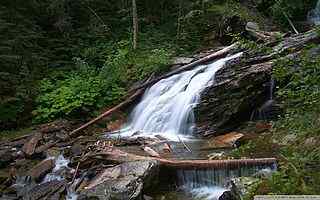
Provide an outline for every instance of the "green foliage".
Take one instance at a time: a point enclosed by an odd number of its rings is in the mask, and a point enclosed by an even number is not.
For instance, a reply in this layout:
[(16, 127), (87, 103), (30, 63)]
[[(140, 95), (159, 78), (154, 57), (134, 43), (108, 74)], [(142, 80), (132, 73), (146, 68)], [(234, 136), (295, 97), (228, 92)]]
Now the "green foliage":
[(279, 84), (277, 95), (286, 108), (286, 113), (280, 120), (275, 123), (274, 136), (275, 140), (280, 141), (288, 135), (297, 135), (293, 141), (289, 141), (282, 149), (282, 161), (280, 169), (268, 182), (270, 193), (277, 194), (319, 194), (320, 188), (319, 171), (316, 166), (319, 166), (320, 150), (318, 147), (319, 143), (320, 124), (319, 117), (319, 110), (320, 84), (319, 80), (320, 70), (320, 56), (315, 56), (314, 52), (317, 48), (309, 50), (307, 48), (304, 53), (300, 56), (298, 60), (279, 60), (276, 65), (273, 74)]
[(259, 44), (254, 41), (247, 39), (243, 37), (239, 34), (231, 34), (232, 38), (233, 38), (233, 42), (238, 42), (241, 48), (252, 51), (253, 53), (257, 54), (262, 53), (267, 54), (267, 53), (272, 51), (272, 48), (267, 46), (263, 44)]
[(71, 115), (78, 111), (85, 111), (93, 108), (101, 94), (103, 84), (101, 79), (93, 72), (87, 74), (75, 73), (71, 73), (69, 77), (64, 80), (53, 80), (45, 79), (40, 82), (40, 94), (36, 101), (38, 105), (36, 110), (34, 111), (35, 117), (36, 122), (42, 122), (47, 121), (52, 119)]
[[(125, 94), (125, 91), (135, 82), (147, 78), (153, 73), (160, 73), (164, 71), (168, 65), (170, 55), (166, 49), (155, 49), (148, 51), (132, 51), (129, 41), (121, 41), (113, 45), (113, 49), (109, 48), (104, 50), (110, 54), (106, 54), (103, 50), (101, 55), (93, 54), (94, 58), (99, 57), (107, 57), (103, 67), (96, 69), (90, 66), (83, 60), (79, 58), (75, 59), (78, 70), (71, 72), (66, 75), (49, 78), (43, 79), (40, 83), (40, 94), (36, 100), (37, 105), (37, 109), (33, 112), (35, 116), (35, 122), (43, 122), (57, 118), (70, 117), (79, 117), (79, 113), (83, 118), (83, 114), (90, 116), (93, 111), (108, 105), (109, 106), (119, 102)], [(90, 54), (86, 54), (86, 60), (92, 61)]]
[(259, 10), (268, 16), (272, 16), (278, 23), (284, 27), (289, 28), (289, 24), (287, 18), (286, 20), (285, 14), (294, 22), (298, 21), (302, 21), (306, 20), (309, 11), (314, 8), (317, 2), (317, 0), (257, 0), (253, 1), (255, 2)]
[(101, 71), (101, 73), (107, 81), (121, 85), (128, 85), (140, 80), (147, 78), (153, 73), (160, 73), (166, 70), (169, 63), (170, 54), (170, 50), (163, 49), (141, 50), (133, 51), (130, 48), (128, 41), (121, 41), (116, 44), (117, 49), (108, 57)]
[[(317, 108), (319, 104), (318, 100), (320, 96), (320, 83), (319, 85), (320, 77), (320, 56), (308, 55), (311, 52), (306, 51), (304, 55), (300, 56), (300, 59), (295, 61), (289, 60), (279, 60), (274, 69), (273, 74), (276, 79), (280, 85), (287, 83), (284, 88), (280, 89), (277, 94), (281, 99), (286, 99), (285, 103), (288, 111), (293, 114), (301, 110), (305, 111), (310, 110), (318, 111)], [(296, 107), (301, 108), (297, 110)]]

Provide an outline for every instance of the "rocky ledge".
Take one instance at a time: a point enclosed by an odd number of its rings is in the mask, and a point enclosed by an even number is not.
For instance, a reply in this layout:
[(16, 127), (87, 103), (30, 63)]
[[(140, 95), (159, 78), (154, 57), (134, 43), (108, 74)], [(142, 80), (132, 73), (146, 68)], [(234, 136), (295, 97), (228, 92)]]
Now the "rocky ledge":
[[(258, 113), (264, 112), (268, 109), (274, 109), (276, 103), (270, 99), (272, 91), (270, 93), (272, 68), (275, 63), (278, 59), (297, 59), (297, 55), (301, 53), (301, 49), (306, 45), (312, 43), (319, 43), (319, 36), (314, 30), (309, 32), (292, 36), (285, 38), (280, 42), (274, 41), (268, 43), (261, 46), (257, 46), (258, 49), (244, 50), (242, 56), (228, 62), (216, 73), (215, 82), (211, 85), (204, 89), (201, 95), (201, 102), (196, 106), (195, 111), (197, 130), (198, 134), (205, 135), (218, 135), (229, 131), (233, 129), (242, 122), (249, 120), (253, 112)], [(235, 51), (240, 52), (242, 48), (238, 47)], [(258, 47), (267, 49), (262, 50)]]

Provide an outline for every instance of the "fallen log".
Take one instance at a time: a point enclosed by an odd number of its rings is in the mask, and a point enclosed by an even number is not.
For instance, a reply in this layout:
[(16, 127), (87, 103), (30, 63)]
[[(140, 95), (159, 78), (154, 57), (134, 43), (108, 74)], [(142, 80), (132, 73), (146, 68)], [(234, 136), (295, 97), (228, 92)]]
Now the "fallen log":
[(204, 169), (208, 168), (219, 169), (231, 169), (238, 168), (242, 166), (251, 166), (272, 165), (277, 163), (276, 158), (267, 158), (245, 159), (221, 160), (171, 160), (163, 158), (142, 156), (124, 152), (120, 150), (116, 149), (111, 149), (113, 150), (98, 153), (94, 154), (88, 154), (85, 158), (81, 159), (81, 162), (85, 162), (89, 159), (93, 159), (95, 158), (107, 161), (108, 162), (119, 164), (126, 162), (138, 161), (145, 160), (155, 160), (159, 161), (161, 166), (180, 169)]
[(138, 90), (132, 95), (124, 101), (112, 108), (108, 110), (92, 120), (83, 125), (76, 129), (70, 132), (69, 135), (70, 137), (74, 137), (77, 136), (77, 133), (82, 130), (86, 128), (100, 120), (107, 116), (111, 115), (111, 114), (132, 102), (133, 101), (142, 94), (144, 90), (143, 89), (139, 89), (141, 90)]
[(246, 159), (214, 160), (177, 160), (159, 159), (155, 159), (161, 162), (159, 163), (167, 167), (183, 169), (208, 169), (206, 168), (215, 169), (232, 169), (241, 167), (256, 166), (267, 165), (271, 165), (276, 164), (276, 159), (274, 158), (258, 158), (254, 159)]
[(228, 54), (233, 50), (237, 49), (238, 45), (239, 44), (235, 43), (221, 50), (202, 58), (195, 61), (191, 63), (181, 67), (166, 74), (155, 78), (130, 90), (131, 92), (136, 90), (148, 87), (153, 84), (163, 79), (167, 78), (171, 76), (185, 71), (190, 70), (195, 67), (201, 64), (217, 59), (225, 57)]

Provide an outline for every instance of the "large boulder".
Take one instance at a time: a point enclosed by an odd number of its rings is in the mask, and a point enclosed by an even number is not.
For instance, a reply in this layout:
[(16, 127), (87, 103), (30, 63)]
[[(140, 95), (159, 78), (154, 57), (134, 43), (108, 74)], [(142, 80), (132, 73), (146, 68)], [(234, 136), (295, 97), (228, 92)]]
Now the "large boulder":
[(151, 161), (140, 161), (130, 162), (124, 163), (114, 167), (105, 169), (102, 173), (94, 178), (80, 195), (79, 199), (83, 200), (87, 199), (108, 200), (131, 200), (141, 198), (142, 192), (145, 189), (155, 184), (157, 180), (159, 165), (158, 161), (149, 160)]
[(216, 73), (215, 83), (202, 91), (201, 96), (201, 100), (195, 109), (196, 122), (197, 126), (197, 132), (202, 135), (218, 135), (222, 133), (230, 131), (242, 122), (249, 119), (253, 111), (265, 102), (269, 96), (272, 66), (272, 62), (265, 62), (267, 63), (249, 65), (235, 64), (235, 62), (241, 63), (238, 61), (233, 61), (228, 63)]

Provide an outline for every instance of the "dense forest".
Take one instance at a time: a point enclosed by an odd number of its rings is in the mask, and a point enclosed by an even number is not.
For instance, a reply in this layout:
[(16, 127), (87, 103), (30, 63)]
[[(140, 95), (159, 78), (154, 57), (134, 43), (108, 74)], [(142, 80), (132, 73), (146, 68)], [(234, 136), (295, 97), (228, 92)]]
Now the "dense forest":
[[(33, 123), (46, 122), (56, 118), (92, 115), (95, 110), (115, 103), (122, 97), (130, 85), (149, 76), (152, 72), (159, 73), (165, 71), (170, 59), (177, 55), (187, 55), (197, 51), (216, 46), (230, 44), (232, 40), (232, 34), (241, 34), (241, 23), (254, 19), (270, 29), (277, 25), (288, 29), (288, 23), (282, 13), (282, 8), (296, 21), (302, 21), (306, 19), (307, 14), (315, 5), (317, 1), (231, 1), (159, 1), (150, 3), (150, 1), (137, 1), (137, 8), (139, 25), (138, 42), (138, 48), (133, 52), (132, 1), (79, 1), (61, 0), (47, 1), (1, 1), (1, 116), (1, 127), (5, 129), (15, 128)], [(271, 26), (269, 21), (276, 21)]]
[[(313, 11), (316, 7), (318, 0), (128, 0), (1, 0), (0, 5), (0, 137), (4, 140), (20, 131), (24, 134), (32, 127), (59, 119), (66, 119), (70, 121), (83, 122), (98, 115), (103, 109), (112, 107), (125, 100), (131, 89), (151, 78), (165, 74), (174, 68), (174, 60), (178, 57), (191, 57), (200, 53), (213, 51), (237, 42), (241, 44), (241, 49), (249, 49), (253, 51), (262, 51), (264, 43), (251, 37), (245, 30), (247, 22), (255, 22), (263, 31), (278, 33), (277, 40), (281, 40), (286, 35), (292, 35), (296, 32), (302, 33), (312, 29), (320, 31), (309, 22)], [(279, 170), (270, 178), (257, 182), (245, 198), (251, 199), (256, 194), (319, 194), (320, 176), (319, 164), (320, 152), (318, 147), (319, 141), (320, 56), (317, 44), (313, 43), (304, 46), (298, 59), (277, 59), (273, 67), (272, 76), (276, 83), (275, 98), (283, 110), (276, 118), (272, 118), (272, 127), (269, 134), (262, 134), (231, 152), (234, 157), (250, 157), (258, 151), (264, 151), (282, 161)], [(270, 153), (274, 147), (277, 152)]]

